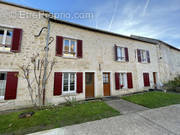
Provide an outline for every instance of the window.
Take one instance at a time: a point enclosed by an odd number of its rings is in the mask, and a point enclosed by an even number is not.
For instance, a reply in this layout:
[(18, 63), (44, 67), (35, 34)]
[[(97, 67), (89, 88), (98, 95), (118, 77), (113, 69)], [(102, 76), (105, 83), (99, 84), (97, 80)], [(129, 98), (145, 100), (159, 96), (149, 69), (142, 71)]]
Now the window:
[(120, 61), (125, 61), (125, 48), (121, 47), (118, 46), (117, 49), (117, 60)]
[(64, 39), (63, 42), (63, 55), (69, 57), (76, 57), (76, 54), (77, 50), (76, 52), (77, 41), (76, 40), (68, 39)]
[(4, 28), (0, 27), (0, 51), (6, 52), (10, 52), (11, 48), (11, 44), (12, 40), (13, 30), (12, 29)]
[(119, 73), (119, 79), (120, 83), (119, 81), (120, 85), (120, 88), (127, 88), (127, 73)]
[(147, 58), (146, 51), (144, 50), (139, 51), (141, 52), (141, 61), (145, 63), (147, 62)]
[(6, 73), (0, 73), (0, 99), (4, 99), (6, 86)]
[(76, 73), (63, 73), (63, 93), (68, 93), (77, 91), (76, 90)]
[(150, 63), (150, 55), (148, 50), (142, 50), (138, 49), (137, 52), (138, 58), (138, 62), (146, 63)]
[(109, 74), (108, 73), (104, 73), (103, 76), (103, 81), (104, 85), (105, 83), (109, 83)]

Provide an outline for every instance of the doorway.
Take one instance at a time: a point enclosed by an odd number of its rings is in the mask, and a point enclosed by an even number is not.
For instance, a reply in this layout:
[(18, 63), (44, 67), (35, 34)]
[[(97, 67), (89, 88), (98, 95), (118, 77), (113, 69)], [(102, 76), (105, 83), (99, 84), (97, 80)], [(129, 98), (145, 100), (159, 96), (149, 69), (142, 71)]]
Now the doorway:
[(87, 72), (89, 73), (85, 73), (85, 78), (86, 86), (85, 90), (86, 90), (85, 94), (86, 98), (94, 98), (94, 73), (92, 72)]
[(108, 72), (104, 73), (103, 74), (103, 86), (104, 96), (110, 96), (110, 73), (106, 73)]

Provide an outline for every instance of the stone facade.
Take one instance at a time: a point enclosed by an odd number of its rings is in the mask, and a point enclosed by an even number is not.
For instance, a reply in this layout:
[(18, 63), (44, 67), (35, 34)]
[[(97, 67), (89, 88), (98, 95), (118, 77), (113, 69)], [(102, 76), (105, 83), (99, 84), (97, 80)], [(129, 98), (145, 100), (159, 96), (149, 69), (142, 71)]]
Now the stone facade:
[[(56, 44), (54, 40), (49, 49), (49, 59), (55, 58), (57, 62), (49, 79), (46, 90), (46, 104), (57, 104), (65, 101), (64, 100), (63, 95), (57, 96), (53, 96), (54, 76), (54, 72), (83, 72), (83, 93), (79, 94), (75, 94), (78, 100), (82, 100), (85, 99), (85, 72), (94, 72), (95, 78), (95, 97), (103, 97), (103, 72), (110, 72), (110, 92), (112, 96), (125, 94), (149, 89), (154, 87), (153, 76), (153, 72), (157, 72), (157, 83), (166, 81), (178, 74), (180, 71), (178, 67), (180, 64), (178, 60), (180, 59), (179, 51), (174, 51), (173, 49), (169, 49), (167, 46), (159, 45), (159, 46), (154, 44), (114, 35), (107, 34), (75, 27), (70, 25), (51, 22), (50, 25), (50, 36), (56, 38), (56, 36), (60, 36), (67, 37), (74, 39), (79, 39), (83, 40), (83, 58), (80, 59), (76, 58), (67, 58), (55, 56)], [(38, 34), (42, 27), (46, 27), (48, 23), (47, 19), (41, 16), (41, 18), (30, 17), (26, 18), (9, 16), (9, 13), (18, 13), (24, 11), (28, 13), (34, 14), (38, 14), (38, 11), (29, 10), (24, 8), (19, 7), (2, 3), (0, 3), (0, 15), (2, 15), (0, 22), (1, 27), (15, 28), (19, 28), (23, 29), (23, 33), (20, 53), (0, 53), (0, 71), (16, 71), (20, 72), (18, 66), (23, 64), (28, 63), (33, 54), (39, 53), (42, 57), (44, 53), (44, 48), (46, 43), (46, 39), (47, 31), (43, 31), (40, 37), (37, 38), (33, 36)], [(14, 109), (24, 107), (31, 106), (30, 97), (27, 88), (27, 84), (25, 80), (21, 77), (18, 78), (17, 98), (14, 100), (0, 100), (0, 110)], [(133, 78), (133, 89), (127, 89), (115, 90), (115, 72), (132, 72)], [(127, 47), (129, 51), (129, 62), (121, 62), (115, 61), (114, 44), (123, 47)], [(137, 57), (137, 49), (149, 50), (151, 63), (139, 63)], [(143, 76), (143, 72), (148, 72), (150, 79), (150, 87), (144, 87)], [(175, 57), (179, 57), (176, 65), (170, 64)], [(159, 61), (159, 57), (163, 57), (163, 59)], [(167, 56), (167, 50), (169, 53)]]

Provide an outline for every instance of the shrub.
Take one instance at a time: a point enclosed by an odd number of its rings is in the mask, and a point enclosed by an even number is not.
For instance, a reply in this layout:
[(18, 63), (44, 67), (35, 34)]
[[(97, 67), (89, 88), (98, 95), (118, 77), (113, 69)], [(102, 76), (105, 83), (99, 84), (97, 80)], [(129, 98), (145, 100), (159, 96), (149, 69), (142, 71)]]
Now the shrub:
[(178, 75), (178, 76), (173, 79), (175, 80), (171, 80), (164, 84), (164, 88), (167, 90), (172, 91), (179, 91), (180, 85), (180, 75)]

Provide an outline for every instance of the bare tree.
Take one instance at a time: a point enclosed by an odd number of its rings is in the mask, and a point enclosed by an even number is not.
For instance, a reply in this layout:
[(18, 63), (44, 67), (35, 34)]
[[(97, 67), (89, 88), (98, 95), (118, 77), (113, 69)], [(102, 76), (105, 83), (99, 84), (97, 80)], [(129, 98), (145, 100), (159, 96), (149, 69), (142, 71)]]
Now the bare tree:
[[(56, 62), (54, 58), (52, 61), (47, 60), (47, 65), (46, 65), (48, 70), (45, 70), (45, 63), (44, 65), (45, 59), (40, 57), (39, 54), (35, 54), (37, 55), (33, 55), (33, 57), (31, 57), (31, 62), (30, 62), (26, 65), (19, 66), (23, 74), (22, 75), (24, 79), (25, 79), (27, 83), (28, 89), (31, 99), (32, 104), (36, 107), (42, 107), (43, 103), (43, 85), (46, 85), (49, 78), (52, 72), (54, 66)], [(47, 73), (45, 74), (47, 74), (46, 78), (43, 77), (45, 77), (44, 75), (46, 71)]]

